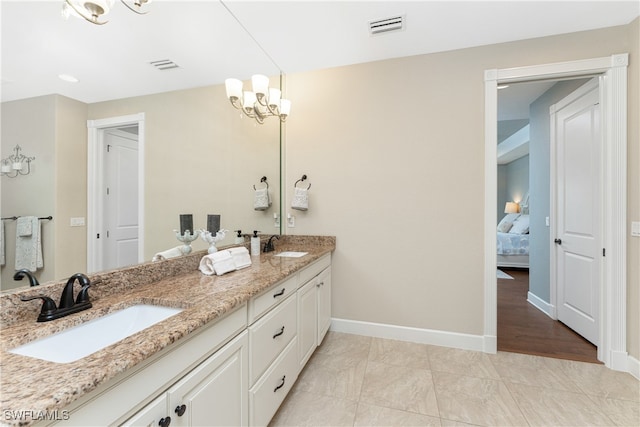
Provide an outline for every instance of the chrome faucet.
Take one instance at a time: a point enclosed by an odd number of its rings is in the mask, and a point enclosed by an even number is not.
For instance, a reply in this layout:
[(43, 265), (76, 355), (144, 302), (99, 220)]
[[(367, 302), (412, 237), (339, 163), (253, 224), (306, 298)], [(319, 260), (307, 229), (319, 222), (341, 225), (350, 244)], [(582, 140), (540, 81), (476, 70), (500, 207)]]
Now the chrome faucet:
[(25, 276), (28, 277), (30, 284), (31, 287), (35, 286), (39, 286), (39, 283), (35, 276), (28, 270), (26, 269), (23, 269), (19, 270), (14, 274), (13, 279), (17, 281), (21, 281)]
[[(80, 273), (76, 273), (69, 278), (62, 292), (60, 302), (58, 308), (50, 297), (42, 295), (31, 297), (21, 297), (21, 301), (28, 301), (36, 299), (43, 299), (43, 304), (37, 319), (38, 323), (57, 319), (92, 307), (88, 293), (88, 289), (91, 285), (90, 281), (86, 275)], [(74, 303), (73, 292), (73, 288), (76, 280), (80, 283), (81, 288)]]
[(275, 250), (274, 244), (273, 243), (273, 239), (274, 237), (279, 240), (279, 236), (277, 235), (272, 235), (269, 239), (265, 244), (263, 250), (263, 252), (270, 252)]

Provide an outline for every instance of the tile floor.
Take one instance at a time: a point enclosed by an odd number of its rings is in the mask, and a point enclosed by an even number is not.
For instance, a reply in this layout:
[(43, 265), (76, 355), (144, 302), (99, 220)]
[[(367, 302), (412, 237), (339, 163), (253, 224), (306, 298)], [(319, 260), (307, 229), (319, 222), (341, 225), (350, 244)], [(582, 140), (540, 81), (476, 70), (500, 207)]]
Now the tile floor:
[(601, 365), (504, 352), (492, 355), (479, 352), (330, 332), (300, 375), (297, 382), (269, 426), (587, 426), (640, 426), (640, 382), (629, 374), (609, 370)]

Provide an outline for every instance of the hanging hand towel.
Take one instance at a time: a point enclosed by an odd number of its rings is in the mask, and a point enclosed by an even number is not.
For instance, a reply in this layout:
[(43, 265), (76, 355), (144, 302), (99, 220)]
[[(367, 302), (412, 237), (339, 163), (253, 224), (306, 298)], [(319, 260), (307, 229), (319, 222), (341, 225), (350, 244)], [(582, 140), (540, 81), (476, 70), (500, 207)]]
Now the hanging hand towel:
[(32, 235), (33, 225), (32, 217), (20, 217), (17, 221), (17, 225), (16, 232), (18, 236), (23, 237), (27, 237)]
[(251, 258), (249, 252), (246, 247), (235, 247), (229, 249), (234, 261), (237, 270), (251, 266)]
[(16, 233), (16, 251), (15, 270), (26, 269), (34, 273), (39, 269), (43, 268), (43, 262), (40, 223), (37, 217), (32, 216), (18, 218), (17, 230), (21, 229), (28, 230), (28, 226), (20, 223), (31, 222), (31, 234), (27, 236), (20, 236), (19, 232)]
[(3, 220), (0, 220), (0, 266), (4, 266), (6, 261), (5, 258), (5, 239), (4, 234), (5, 236), (4, 228), (5, 228)]
[(152, 261), (153, 262), (155, 262), (172, 258), (178, 257), (183, 255), (182, 251), (181, 250), (182, 246), (176, 246), (176, 247), (157, 253), (153, 256)]
[(292, 208), (298, 210), (304, 211), (308, 210), (308, 189), (304, 188), (295, 187), (294, 192), (294, 196), (292, 202)]
[(259, 189), (255, 190), (254, 201), (254, 210), (264, 210), (268, 209), (271, 204), (270, 198), (269, 197), (268, 188)]

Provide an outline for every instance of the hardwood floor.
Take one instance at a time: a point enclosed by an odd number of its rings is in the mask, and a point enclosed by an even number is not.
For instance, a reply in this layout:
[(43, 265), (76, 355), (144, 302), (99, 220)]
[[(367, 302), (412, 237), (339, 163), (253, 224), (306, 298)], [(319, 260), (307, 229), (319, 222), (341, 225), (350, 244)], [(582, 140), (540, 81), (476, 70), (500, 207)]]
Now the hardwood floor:
[(555, 321), (526, 301), (529, 284), (529, 270), (501, 269), (515, 279), (498, 279), (497, 288), (497, 332), (498, 336), (497, 343), (498, 351), (521, 353), (595, 363), (599, 363), (596, 355), (597, 351), (596, 347), (559, 321)]

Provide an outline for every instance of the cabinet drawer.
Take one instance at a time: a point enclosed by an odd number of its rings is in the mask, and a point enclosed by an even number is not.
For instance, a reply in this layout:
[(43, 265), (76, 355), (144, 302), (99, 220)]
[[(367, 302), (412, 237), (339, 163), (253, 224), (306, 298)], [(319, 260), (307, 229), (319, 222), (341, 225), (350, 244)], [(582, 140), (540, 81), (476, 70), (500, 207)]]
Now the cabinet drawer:
[(331, 254), (327, 254), (315, 262), (311, 265), (303, 269), (299, 274), (299, 284), (303, 285), (331, 264)]
[(274, 286), (264, 293), (251, 299), (249, 303), (249, 324), (253, 323), (257, 319), (270, 309), (287, 298), (287, 296), (296, 291), (297, 287), (297, 275), (293, 275), (293, 276)]
[(250, 384), (254, 384), (257, 380), (297, 333), (297, 320), (296, 312), (297, 302), (295, 293), (279, 306), (264, 316), (253, 325), (249, 327), (250, 353)]
[(264, 426), (268, 424), (282, 402), (289, 392), (294, 383), (297, 378), (297, 338), (294, 338), (265, 374), (250, 391), (250, 425), (255, 426)]

